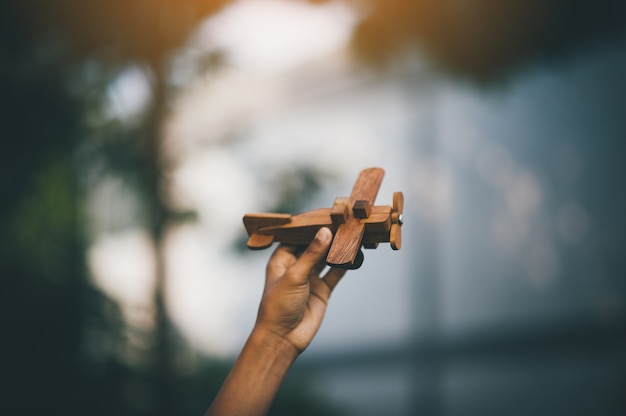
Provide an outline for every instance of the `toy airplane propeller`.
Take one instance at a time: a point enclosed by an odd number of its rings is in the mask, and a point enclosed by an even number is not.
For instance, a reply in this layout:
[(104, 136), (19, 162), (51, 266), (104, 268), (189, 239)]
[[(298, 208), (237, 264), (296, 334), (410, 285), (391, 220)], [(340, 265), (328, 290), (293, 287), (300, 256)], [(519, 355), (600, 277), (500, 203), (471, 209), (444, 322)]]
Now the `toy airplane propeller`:
[(257, 250), (268, 248), (275, 242), (304, 245), (310, 244), (320, 227), (328, 227), (333, 231), (334, 237), (326, 259), (328, 266), (350, 269), (360, 268), (364, 258), (361, 248), (374, 249), (382, 242), (389, 242), (393, 250), (401, 249), (401, 231), (404, 200), (402, 192), (393, 192), (392, 206), (373, 206), (384, 175), (384, 170), (380, 168), (369, 168), (361, 171), (349, 197), (337, 197), (331, 208), (322, 208), (296, 215), (282, 214), (247, 214), (242, 218), (249, 237), (247, 245), (250, 249)]

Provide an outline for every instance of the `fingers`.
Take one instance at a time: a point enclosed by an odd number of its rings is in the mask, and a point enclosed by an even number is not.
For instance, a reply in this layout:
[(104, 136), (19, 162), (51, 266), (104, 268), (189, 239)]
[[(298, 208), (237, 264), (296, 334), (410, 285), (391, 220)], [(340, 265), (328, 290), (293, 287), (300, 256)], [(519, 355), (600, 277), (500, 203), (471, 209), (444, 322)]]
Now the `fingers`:
[(286, 273), (293, 283), (300, 284), (307, 282), (311, 273), (317, 271), (318, 274), (323, 268), (323, 262), (331, 242), (332, 236), (332, 232), (327, 228), (321, 228), (317, 233), (314, 239), (295, 262), (289, 268)]
[(322, 257), (315, 265), (312, 269), (310, 275), (313, 276), (320, 276), (322, 272), (326, 266), (326, 261), (325, 257)]
[(326, 274), (323, 278), (316, 277), (312, 277), (311, 280), (314, 295), (318, 297), (326, 305), (328, 301), (332, 292), (338, 283), (347, 271), (347, 269), (331, 268)]
[(280, 244), (273, 253), (268, 262), (266, 270), (267, 283), (271, 283), (282, 276), (285, 272), (296, 260), (296, 253), (299, 247), (295, 246)]
[(331, 268), (322, 279), (331, 292), (332, 292), (338, 283), (341, 279), (346, 273), (348, 269), (335, 268)]

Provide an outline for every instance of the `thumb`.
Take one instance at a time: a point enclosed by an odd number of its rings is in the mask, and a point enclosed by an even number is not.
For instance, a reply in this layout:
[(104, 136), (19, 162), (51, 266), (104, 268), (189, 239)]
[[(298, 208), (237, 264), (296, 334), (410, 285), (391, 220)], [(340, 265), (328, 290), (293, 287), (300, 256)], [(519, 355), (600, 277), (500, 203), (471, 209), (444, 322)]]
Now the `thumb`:
[(293, 265), (291, 265), (286, 273), (294, 283), (300, 284), (308, 282), (310, 273), (324, 257), (328, 251), (332, 238), (332, 233), (330, 229), (323, 227), (317, 233), (314, 239), (305, 250)]

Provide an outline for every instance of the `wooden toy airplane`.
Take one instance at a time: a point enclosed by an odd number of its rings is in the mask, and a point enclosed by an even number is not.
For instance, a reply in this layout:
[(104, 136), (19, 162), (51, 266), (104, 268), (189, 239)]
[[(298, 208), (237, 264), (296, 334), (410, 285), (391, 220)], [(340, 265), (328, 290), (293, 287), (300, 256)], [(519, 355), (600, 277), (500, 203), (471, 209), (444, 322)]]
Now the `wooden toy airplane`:
[(306, 245), (312, 241), (317, 231), (322, 227), (328, 227), (333, 231), (334, 237), (326, 259), (328, 266), (350, 269), (360, 268), (364, 258), (361, 248), (376, 248), (380, 242), (389, 242), (393, 250), (401, 249), (401, 231), (404, 200), (402, 192), (393, 192), (392, 206), (373, 206), (377, 194), (384, 175), (384, 170), (380, 168), (369, 168), (361, 171), (349, 197), (339, 197), (335, 199), (332, 208), (322, 208), (296, 215), (282, 214), (247, 214), (242, 218), (249, 237), (247, 245), (250, 249), (257, 250), (268, 248), (275, 242)]

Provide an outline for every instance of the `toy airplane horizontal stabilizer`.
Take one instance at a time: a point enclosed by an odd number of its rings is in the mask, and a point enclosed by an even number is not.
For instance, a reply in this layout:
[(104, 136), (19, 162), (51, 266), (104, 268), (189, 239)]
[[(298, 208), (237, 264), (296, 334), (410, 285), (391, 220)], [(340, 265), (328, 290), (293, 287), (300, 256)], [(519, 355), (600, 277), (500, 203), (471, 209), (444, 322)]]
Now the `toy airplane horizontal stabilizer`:
[(334, 237), (326, 259), (328, 266), (350, 269), (360, 268), (364, 258), (361, 248), (374, 249), (382, 242), (389, 242), (393, 250), (401, 249), (401, 231), (404, 200), (402, 192), (393, 192), (392, 206), (374, 206), (374, 202), (383, 179), (384, 170), (380, 168), (371, 168), (361, 171), (349, 197), (337, 197), (331, 208), (322, 208), (296, 215), (282, 214), (247, 214), (242, 218), (249, 237), (247, 245), (250, 249), (256, 250), (268, 248), (276, 241), (289, 244), (308, 245), (321, 227), (329, 227), (333, 232)]

